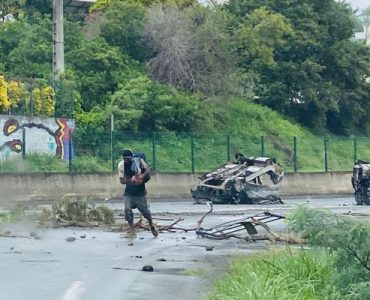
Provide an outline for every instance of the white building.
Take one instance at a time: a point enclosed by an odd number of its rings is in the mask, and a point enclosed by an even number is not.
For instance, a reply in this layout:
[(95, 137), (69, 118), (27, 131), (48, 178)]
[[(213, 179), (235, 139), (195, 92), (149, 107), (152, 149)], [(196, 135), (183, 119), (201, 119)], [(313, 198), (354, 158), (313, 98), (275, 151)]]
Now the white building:
[(361, 21), (363, 29), (361, 32), (355, 32), (354, 36), (354, 40), (365, 40), (367, 45), (370, 45), (370, 16), (359, 16), (359, 18)]

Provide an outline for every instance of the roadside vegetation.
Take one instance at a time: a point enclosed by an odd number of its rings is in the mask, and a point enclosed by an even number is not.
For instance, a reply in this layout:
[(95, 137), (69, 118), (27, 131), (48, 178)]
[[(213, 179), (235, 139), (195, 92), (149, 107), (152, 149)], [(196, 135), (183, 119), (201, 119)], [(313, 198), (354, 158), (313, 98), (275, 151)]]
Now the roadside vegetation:
[[(248, 156), (264, 155), (276, 158), (286, 171), (294, 171), (294, 167), (300, 172), (325, 170), (325, 138), (316, 135), (299, 125), (291, 122), (280, 114), (264, 106), (240, 100), (232, 100), (227, 104), (230, 109), (225, 108), (224, 121), (233, 126), (230, 134), (221, 124), (212, 134), (206, 133), (144, 132), (124, 132), (114, 131), (113, 136), (113, 147), (111, 147), (111, 136), (108, 131), (100, 134), (93, 131), (85, 131), (84, 138), (78, 137), (73, 141), (74, 149), (74, 155), (71, 163), (46, 154), (32, 153), (26, 153), (23, 160), (19, 156), (0, 161), (0, 172), (110, 172), (115, 169), (120, 159), (121, 150), (128, 145), (134, 149), (144, 152), (153, 171), (166, 172), (191, 172), (193, 167), (195, 172), (205, 172), (233, 158), (235, 153), (240, 152)], [(370, 138), (328, 137), (326, 146), (327, 152), (327, 167), (329, 171), (348, 171), (352, 170), (355, 157), (364, 159), (370, 156)], [(294, 136), (296, 140), (296, 153), (294, 153)], [(219, 104), (216, 109), (221, 109)]]
[(6, 211), (1, 213), (0, 216), (0, 223), (10, 223), (18, 220), (23, 218), (25, 216), (25, 212), (28, 208), (28, 205), (25, 204), (20, 202), (21, 203), (16, 203), (10, 206)]
[[(296, 166), (299, 171), (324, 170), (323, 136), (329, 137), (329, 170), (350, 170), (355, 156), (352, 137), (367, 137), (370, 126), (369, 84), (366, 80), (370, 74), (370, 50), (366, 44), (352, 39), (355, 28), (359, 25), (360, 19), (345, 2), (330, 0), (321, 1), (319, 6), (315, 1), (230, 1), (224, 5), (203, 6), (194, 0), (158, 1), (98, 0), (86, 11), (71, 13), (66, 8), (64, 21), (65, 45), (65, 73), (57, 79), (52, 76), (52, 25), (50, 0), (31, 0), (27, 1), (1, 1), (0, 6), (0, 113), (12, 115), (54, 116), (73, 118), (77, 124), (73, 139), (76, 161), (70, 167), (75, 171), (99, 171), (111, 168), (110, 116), (114, 117), (114, 159), (118, 158), (123, 145), (146, 152), (149, 160), (160, 171), (206, 171), (224, 161), (238, 151), (250, 155), (263, 154), (276, 157), (286, 170), (294, 170), (293, 137), (297, 138)], [(142, 145), (145, 133), (157, 133), (157, 158), (152, 155), (152, 138)], [(366, 140), (356, 156), (367, 160), (370, 156)], [(23, 169), (43, 171), (31, 162)], [(265, 148), (261, 151), (260, 136), (265, 136)], [(230, 136), (230, 148), (226, 149), (228, 136)], [(13, 14), (12, 22), (4, 18)], [(0, 142), (3, 152), (7, 143)]]
[(8, 210), (5, 212), (0, 213), (0, 224), (10, 223), (20, 221), (26, 219), (35, 221), (40, 225), (64, 224), (64, 226), (84, 226), (115, 225), (115, 219), (113, 210), (104, 205), (98, 205), (86, 197), (81, 198), (75, 195), (70, 196), (66, 195), (61, 199), (54, 201), (51, 208), (41, 207), (41, 210), (32, 210), (36, 208), (31, 205), (23, 202), (10, 206)]
[(7, 213), (3, 212), (4, 213), (0, 213), (0, 224), (4, 223), (8, 223), (14, 220), (14, 216), (13, 218), (12, 214)]
[(64, 172), (68, 170), (68, 164), (60, 159), (54, 156), (45, 154), (37, 153), (27, 154), (24, 159), (19, 159), (19, 157), (12, 159), (5, 160), (0, 162), (0, 168), (1, 172), (56, 172), (60, 171)]
[(262, 299), (319, 299), (336, 299), (367, 300), (370, 293), (370, 227), (367, 221), (354, 220), (349, 217), (337, 216), (329, 212), (300, 207), (291, 213), (288, 220), (288, 227), (290, 231), (299, 234), (308, 239), (308, 245), (303, 247), (293, 247), (279, 248), (252, 256), (235, 258), (226, 277), (218, 281), (213, 292), (205, 299)]
[(50, 216), (49, 221), (56, 222), (68, 223), (77, 225), (82, 223), (89, 224), (100, 224), (111, 225), (115, 224), (115, 219), (113, 210), (105, 206), (97, 206), (94, 202), (87, 199), (77, 199), (74, 197), (66, 197), (60, 200), (53, 203), (51, 211), (44, 210), (42, 216)]

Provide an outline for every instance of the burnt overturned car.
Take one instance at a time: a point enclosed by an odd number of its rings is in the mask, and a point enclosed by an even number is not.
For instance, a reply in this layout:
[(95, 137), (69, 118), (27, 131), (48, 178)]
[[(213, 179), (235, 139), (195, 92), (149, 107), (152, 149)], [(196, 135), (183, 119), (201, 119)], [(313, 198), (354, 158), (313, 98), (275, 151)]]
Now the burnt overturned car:
[(234, 204), (244, 203), (246, 204), (279, 203), (283, 203), (280, 198), (278, 192), (278, 185), (284, 175), (282, 167), (277, 163), (275, 159), (268, 157), (245, 157), (239, 153), (235, 155), (235, 161), (224, 164), (212, 171), (203, 175), (199, 179), (202, 181), (196, 186), (191, 188), (191, 193), (193, 198), (198, 203), (205, 201), (212, 201), (212, 203), (225, 204), (229, 203)]
[(370, 205), (369, 193), (370, 181), (370, 162), (362, 160), (357, 160), (355, 163), (353, 170), (353, 174), (351, 179), (352, 185), (355, 191), (354, 194), (355, 200), (358, 205)]

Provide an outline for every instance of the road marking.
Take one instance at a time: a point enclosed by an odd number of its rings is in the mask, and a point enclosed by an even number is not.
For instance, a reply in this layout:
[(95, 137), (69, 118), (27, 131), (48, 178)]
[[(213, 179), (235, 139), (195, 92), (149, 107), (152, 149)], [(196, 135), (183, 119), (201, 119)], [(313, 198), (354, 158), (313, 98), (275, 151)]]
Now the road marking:
[(85, 288), (82, 287), (82, 281), (76, 281), (72, 283), (72, 284), (66, 292), (62, 300), (78, 300), (80, 295), (81, 294), (82, 294), (85, 289)]

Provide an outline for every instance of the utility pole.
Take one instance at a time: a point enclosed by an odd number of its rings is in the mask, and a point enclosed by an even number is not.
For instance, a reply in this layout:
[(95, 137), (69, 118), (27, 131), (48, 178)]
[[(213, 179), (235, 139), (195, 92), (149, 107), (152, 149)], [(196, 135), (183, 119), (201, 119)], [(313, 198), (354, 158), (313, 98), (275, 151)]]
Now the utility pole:
[(63, 0), (53, 0), (53, 75), (54, 79), (58, 79), (60, 75), (64, 72), (64, 40), (63, 17)]

